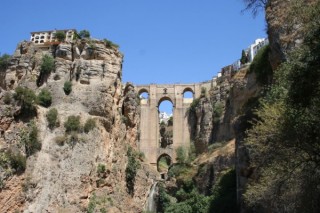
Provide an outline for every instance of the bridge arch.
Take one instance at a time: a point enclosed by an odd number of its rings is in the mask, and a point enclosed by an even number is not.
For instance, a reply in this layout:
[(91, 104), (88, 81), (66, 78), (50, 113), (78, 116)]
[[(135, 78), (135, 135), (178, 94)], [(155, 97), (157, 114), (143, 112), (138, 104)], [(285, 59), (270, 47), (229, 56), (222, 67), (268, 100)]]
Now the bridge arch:
[(162, 153), (162, 154), (158, 156), (157, 161), (157, 168), (158, 172), (163, 173), (167, 173), (169, 168), (172, 164), (173, 163), (172, 158), (169, 154), (165, 153)]
[(175, 99), (171, 97), (166, 95), (167, 96), (164, 96), (160, 97), (157, 103), (157, 107), (159, 108), (160, 104), (164, 101), (170, 101), (172, 104), (174, 108), (175, 106)]
[(138, 93), (140, 100), (140, 104), (147, 104), (150, 96), (149, 90), (145, 88), (141, 88), (138, 92)]
[(191, 87), (185, 87), (183, 90), (182, 94), (186, 93), (187, 92), (191, 92), (193, 95), (195, 93)]

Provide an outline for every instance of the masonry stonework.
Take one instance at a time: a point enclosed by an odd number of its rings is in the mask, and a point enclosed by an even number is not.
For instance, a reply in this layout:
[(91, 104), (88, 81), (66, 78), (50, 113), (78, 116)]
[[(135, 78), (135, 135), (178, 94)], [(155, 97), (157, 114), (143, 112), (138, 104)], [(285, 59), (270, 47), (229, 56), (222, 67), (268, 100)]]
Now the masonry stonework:
[[(136, 86), (136, 90), (138, 91), (139, 95), (144, 92), (148, 92), (149, 96), (148, 100), (142, 99), (141, 102), (141, 115), (140, 136), (139, 149), (145, 154), (147, 162), (155, 166), (160, 156), (167, 155), (171, 157), (171, 162), (175, 162), (176, 156), (175, 150), (180, 146), (187, 148), (190, 146), (190, 135), (188, 123), (187, 111), (193, 99), (194, 98), (200, 97), (202, 84), (174, 84), (172, 85), (168, 84), (160, 85), (152, 84), (150, 85), (142, 85)], [(159, 129), (160, 125), (159, 118), (159, 106), (164, 99), (170, 101), (173, 105), (173, 143), (165, 148), (161, 148), (160, 143), (160, 136)], [(183, 98), (183, 93), (189, 91), (193, 93), (193, 98)]]

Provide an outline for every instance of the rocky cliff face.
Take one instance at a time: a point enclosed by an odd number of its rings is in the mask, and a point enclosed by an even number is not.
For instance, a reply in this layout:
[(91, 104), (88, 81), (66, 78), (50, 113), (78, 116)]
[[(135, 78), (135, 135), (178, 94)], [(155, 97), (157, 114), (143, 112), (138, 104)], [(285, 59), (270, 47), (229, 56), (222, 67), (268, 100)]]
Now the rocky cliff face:
[(304, 8), (308, 5), (317, 2), (314, 0), (293, 0), (295, 1), (286, 0), (282, 1), (278, 0), (270, 0), (266, 8), (267, 31), (270, 44), (271, 52), (270, 57), (270, 61), (274, 70), (279, 66), (281, 62), (285, 61), (290, 50), (300, 44), (302, 40), (304, 35), (303, 28), (304, 25), (310, 21), (306, 19)]
[[(14, 89), (18, 86), (30, 88), (37, 94), (44, 88), (48, 89), (52, 96), (52, 105), (48, 108), (37, 105), (36, 110), (37, 114), (33, 119), (38, 129), (38, 138), (41, 143), (41, 150), (27, 158), (27, 167), (23, 174), (15, 175), (9, 168), (2, 165), (0, 170), (2, 187), (1, 186), (0, 212), (10, 212), (24, 210), (24, 212), (81, 212), (98, 210), (112, 212), (141, 212), (146, 202), (147, 194), (152, 182), (148, 176), (152, 176), (152, 171), (149, 171), (148, 166), (141, 162), (142, 166), (136, 176), (136, 187), (133, 197), (127, 193), (125, 173), (127, 162), (127, 146), (135, 147), (138, 139), (139, 117), (139, 107), (136, 93), (130, 85), (123, 86), (121, 82), (122, 54), (115, 48), (107, 47), (104, 42), (97, 40), (79, 40), (72, 43), (62, 43), (55, 46), (39, 47), (30, 42), (23, 42), (18, 45), (6, 73), (4, 88), (8, 91), (1, 91), (0, 95), (1, 101), (0, 127), (1, 131), (0, 144), (1, 154), (10, 149), (25, 156), (25, 149), (22, 143), (23, 132), (29, 125), (28, 121), (19, 117), (19, 104), (11, 98), (11, 103), (3, 104), (5, 93), (14, 94)], [(87, 133), (81, 131), (76, 134), (69, 135), (65, 133), (64, 123), (70, 115), (79, 116), (82, 126), (89, 117), (96, 121), (96, 128)], [(47, 76), (41, 76), (40, 68), (43, 55), (51, 55), (54, 59), (55, 69)], [(52, 130), (48, 128), (47, 113), (52, 108), (57, 108), (60, 126)], [(72, 92), (67, 96), (63, 89), (65, 81), (72, 81)]]

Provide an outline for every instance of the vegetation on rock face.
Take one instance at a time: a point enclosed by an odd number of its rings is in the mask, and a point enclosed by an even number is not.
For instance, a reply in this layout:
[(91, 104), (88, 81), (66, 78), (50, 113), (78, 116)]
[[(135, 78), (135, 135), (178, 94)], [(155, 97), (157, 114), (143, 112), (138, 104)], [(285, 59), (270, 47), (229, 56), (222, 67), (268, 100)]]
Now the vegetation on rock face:
[(48, 89), (45, 88), (41, 90), (37, 98), (37, 102), (41, 105), (45, 107), (49, 107), (50, 106), (52, 102), (52, 98), (51, 93)]
[(320, 1), (315, 4), (301, 8), (297, 12), (303, 15), (304, 20), (310, 20), (307, 24), (303, 25), (305, 34), (302, 44), (290, 53), (287, 62), (283, 63), (275, 73), (275, 83), (266, 97), (261, 102), (261, 107), (256, 113), (259, 119), (255, 123), (253, 128), (248, 132), (248, 136), (245, 141), (250, 154), (251, 165), (254, 169), (254, 178), (250, 182), (244, 195), (246, 204), (250, 208), (259, 211), (272, 208), (274, 212), (320, 212), (319, 204), (320, 192), (319, 186), (320, 182), (320, 125), (320, 83), (320, 40)]
[(272, 73), (273, 73), (271, 65), (269, 61), (269, 56), (270, 48), (268, 44), (260, 49), (252, 62), (249, 69), (250, 72), (254, 72), (256, 75), (257, 81), (263, 85), (270, 84), (272, 79)]
[(71, 131), (77, 132), (81, 130), (80, 116), (76, 116), (72, 115), (73, 116), (68, 116), (67, 121), (65, 121), (64, 126), (66, 130), (66, 132), (71, 133), (69, 132), (73, 132)]
[(14, 99), (18, 101), (21, 105), (21, 109), (22, 113), (30, 115), (36, 114), (35, 113), (36, 108), (35, 110), (36, 96), (32, 89), (21, 87), (20, 86), (15, 89)]
[(236, 193), (237, 189), (236, 184), (236, 174), (234, 169), (233, 169), (228, 171), (217, 181), (219, 182), (215, 184), (215, 186), (212, 190), (212, 195), (210, 201), (209, 213), (210, 212), (224, 213), (228, 212), (232, 213), (233, 212), (237, 212), (237, 198)]
[(40, 73), (37, 80), (37, 86), (41, 86), (47, 79), (52, 71), (54, 71), (55, 67), (54, 60), (52, 56), (46, 54), (46, 55), (43, 56), (42, 59), (40, 67)]
[[(5, 170), (9, 169), (10, 166), (13, 170), (14, 168), (14, 173), (15, 173), (19, 174), (24, 172), (26, 168), (26, 157), (19, 152), (18, 153), (14, 153), (12, 150), (8, 150), (8, 151), (0, 153), (0, 167)], [(1, 185), (0, 188), (2, 188)]]
[(177, 155), (176, 159), (178, 163), (186, 163), (187, 161), (187, 159), (188, 155), (187, 157), (187, 152), (185, 148), (181, 146), (177, 148), (176, 151), (176, 157)]
[(58, 31), (58, 33), (57, 31), (55, 35), (56, 37), (59, 42), (63, 42), (65, 40), (66, 36), (66, 34), (62, 31)]
[(127, 166), (125, 171), (126, 175), (126, 183), (128, 192), (132, 197), (134, 193), (135, 178), (137, 173), (137, 171), (140, 167), (141, 166), (139, 161), (138, 160), (138, 156), (139, 154), (133, 150), (131, 146), (129, 146), (127, 151), (128, 161)]
[(27, 157), (31, 156), (32, 155), (41, 149), (41, 143), (38, 138), (38, 129), (34, 120), (33, 120), (28, 124), (28, 128), (24, 129), (22, 129), (21, 134), (21, 145), (22, 143), (25, 147)]
[(11, 56), (7, 54), (4, 54), (0, 56), (0, 71), (5, 71), (9, 65)]
[(53, 108), (49, 110), (46, 116), (47, 117), (48, 125), (49, 128), (52, 129), (58, 125), (58, 112), (56, 108)]
[(89, 118), (85, 123), (84, 128), (84, 132), (87, 133), (92, 130), (96, 127), (96, 123), (94, 119), (93, 118)]
[(260, 9), (261, 10), (265, 9), (265, 8), (267, 4), (268, 4), (269, 0), (243, 0), (245, 4), (245, 9), (242, 11), (251, 10), (252, 14), (254, 15), (252, 16), (256, 16)]
[(44, 55), (42, 59), (42, 60), (40, 68), (40, 72), (43, 74), (50, 74), (53, 70), (54, 72), (55, 67), (54, 60), (52, 56), (48, 55)]
[(107, 39), (103, 39), (104, 42), (106, 47), (109, 48), (119, 48), (119, 45), (118, 45)]
[(200, 99), (199, 98), (195, 98), (195, 100), (194, 98), (191, 104), (190, 103), (189, 111), (191, 112), (195, 112), (196, 111), (196, 107), (199, 105), (200, 101)]
[(213, 118), (214, 122), (216, 122), (220, 121), (220, 117), (222, 116), (224, 108), (223, 107), (223, 103), (221, 102), (215, 102), (217, 103), (213, 104)]
[(3, 98), (3, 102), (8, 105), (9, 104), (12, 102), (12, 97), (10, 92), (6, 92)]
[(243, 50), (242, 49), (242, 53), (240, 61), (242, 65), (248, 63), (249, 61), (248, 57), (245, 51)]
[(66, 95), (69, 95), (71, 93), (72, 89), (72, 83), (70, 81), (66, 81), (64, 84), (64, 85), (63, 89)]
[(78, 35), (81, 39), (86, 38), (90, 38), (90, 32), (87, 30), (81, 30), (78, 34)]

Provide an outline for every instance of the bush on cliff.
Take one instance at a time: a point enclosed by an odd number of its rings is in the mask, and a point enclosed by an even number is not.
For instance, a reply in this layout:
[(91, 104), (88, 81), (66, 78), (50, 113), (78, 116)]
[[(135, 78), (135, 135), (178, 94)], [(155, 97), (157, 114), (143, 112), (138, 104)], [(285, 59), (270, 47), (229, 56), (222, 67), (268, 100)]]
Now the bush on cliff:
[(58, 125), (58, 112), (56, 108), (53, 108), (49, 110), (46, 116), (47, 117), (48, 125), (49, 128), (52, 129)]
[(52, 98), (51, 93), (48, 89), (45, 88), (41, 90), (37, 98), (37, 101), (41, 106), (48, 107), (50, 106), (52, 102)]
[(74, 131), (75, 132), (79, 132), (81, 130), (80, 117), (81, 116), (76, 116), (72, 115), (67, 118), (67, 121), (65, 121), (64, 126), (66, 130), (66, 132), (70, 133), (70, 132)]
[(64, 84), (64, 85), (63, 89), (66, 95), (69, 95), (71, 93), (72, 89), (72, 83), (70, 81), (66, 81)]
[(41, 150), (41, 143), (38, 138), (38, 129), (34, 120), (32, 120), (32, 121), (28, 123), (28, 127), (24, 129), (21, 130), (20, 135), (21, 140), (21, 144), (23, 144), (25, 148), (27, 157), (31, 156), (32, 155), (38, 151)]
[(127, 152), (128, 161), (127, 166), (125, 171), (126, 175), (126, 183), (128, 192), (132, 197), (134, 193), (135, 178), (137, 173), (137, 171), (140, 167), (141, 166), (139, 161), (137, 160), (138, 158), (138, 153), (134, 151), (132, 147), (130, 146), (129, 145)]
[(19, 86), (15, 90), (14, 99), (18, 101), (19, 102), (21, 106), (21, 110), (23, 114), (34, 115), (36, 110), (35, 106), (36, 100), (36, 96), (33, 90)]
[(90, 118), (86, 120), (84, 127), (84, 132), (87, 133), (94, 129), (96, 127), (96, 123), (94, 119), (92, 118)]
[(7, 54), (4, 54), (0, 56), (0, 71), (4, 71), (8, 68), (10, 61), (11, 56)]

